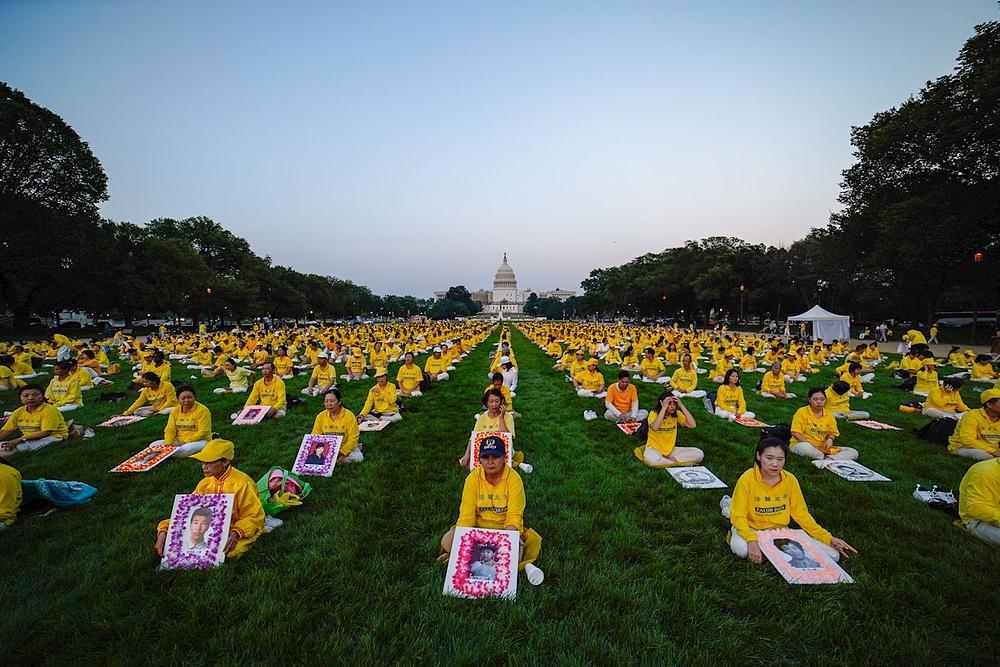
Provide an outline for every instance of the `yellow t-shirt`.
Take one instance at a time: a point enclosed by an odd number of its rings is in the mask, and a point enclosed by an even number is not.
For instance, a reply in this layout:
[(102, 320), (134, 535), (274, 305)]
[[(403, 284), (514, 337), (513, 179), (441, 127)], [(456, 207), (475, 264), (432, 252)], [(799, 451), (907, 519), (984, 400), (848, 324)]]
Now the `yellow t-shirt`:
[(339, 416), (335, 418), (331, 418), (328, 411), (324, 410), (316, 416), (311, 433), (318, 435), (326, 435), (341, 434), (343, 439), (338, 453), (346, 455), (351, 452), (358, 445), (359, 433), (356, 415), (342, 406)]
[(501, 477), (496, 485), (492, 485), (486, 480), (485, 469), (479, 465), (467, 476), (463, 489), (460, 513), (456, 525), (462, 527), (474, 527), (496, 529), (501, 529), (509, 525), (515, 526), (519, 531), (523, 531), (523, 515), (526, 503), (522, 479), (519, 474), (506, 465)]
[(28, 436), (43, 431), (51, 431), (50, 437), (64, 439), (68, 437), (68, 428), (62, 414), (53, 405), (43, 404), (39, 409), (33, 412), (29, 412), (27, 406), (22, 406), (15, 410), (4, 425), (4, 430), (19, 430), (22, 436)]
[(396, 379), (402, 389), (411, 392), (417, 390), (423, 378), (423, 373), (419, 367), (415, 364), (410, 368), (405, 365), (400, 366), (397, 372)]
[(190, 412), (184, 413), (180, 407), (172, 411), (168, 418), (164, 433), (164, 442), (170, 445), (179, 440), (182, 444), (204, 440), (210, 440), (212, 435), (212, 425), (211, 414), (207, 407), (197, 401)]
[[(826, 444), (826, 438), (831, 435), (839, 437), (839, 430), (836, 420), (828, 408), (824, 408), (822, 415), (817, 417), (810, 406), (803, 406), (797, 410), (793, 417), (790, 431), (803, 435), (808, 443), (825, 453), (829, 453)], [(790, 442), (794, 444), (798, 442), (793, 434)]]
[(67, 405), (82, 405), (83, 403), (80, 386), (79, 377), (74, 374), (68, 376), (62, 380), (56, 377), (51, 380), (45, 392), (45, 397), (49, 403), (56, 407)]
[(266, 405), (279, 410), (286, 408), (287, 404), (286, 399), (286, 389), (283, 381), (279, 376), (274, 376), (270, 384), (267, 384), (263, 378), (255, 382), (250, 394), (245, 404), (246, 406), (255, 405)]
[(649, 428), (648, 429), (647, 446), (654, 448), (654, 449), (665, 457), (669, 457), (676, 445), (677, 432), (679, 420), (676, 416), (665, 416), (661, 422), (658, 430), (653, 430), (653, 425), (658, 416), (658, 413), (651, 412), (647, 419)]
[(1000, 444), (1000, 420), (993, 422), (987, 416), (984, 409), (971, 410), (963, 414), (949, 440), (948, 451), (953, 452), (963, 448), (979, 449), (992, 454), (997, 451)]

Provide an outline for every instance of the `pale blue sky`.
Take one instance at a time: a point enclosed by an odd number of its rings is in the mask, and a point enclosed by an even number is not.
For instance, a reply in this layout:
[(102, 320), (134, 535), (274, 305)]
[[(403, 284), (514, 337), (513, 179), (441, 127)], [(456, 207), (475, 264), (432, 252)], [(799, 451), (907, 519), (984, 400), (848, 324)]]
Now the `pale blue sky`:
[(576, 288), (592, 267), (615, 265), (641, 254), (711, 235), (733, 235), (768, 244), (788, 243), (826, 222), (836, 203), (841, 170), (851, 163), (849, 130), (917, 92), (926, 81), (951, 71), (957, 53), (977, 23), (1000, 18), (994, 0), (902, 0), (894, 2), (411, 2), (407, 3), (255, 2), (93, 2), (0, 0), (0, 78), (61, 115), (88, 141), (109, 175), (111, 198), (102, 208), (106, 217), (142, 223), (156, 217), (210, 216), (283, 265), (355, 280), (381, 293), (426, 295), (448, 286), (487, 287), (505, 249), (523, 288)]

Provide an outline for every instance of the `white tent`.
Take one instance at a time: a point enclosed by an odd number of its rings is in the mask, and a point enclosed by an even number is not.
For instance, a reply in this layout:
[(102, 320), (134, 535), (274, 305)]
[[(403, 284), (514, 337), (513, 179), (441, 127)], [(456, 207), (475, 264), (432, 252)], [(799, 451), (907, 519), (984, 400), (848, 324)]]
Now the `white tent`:
[(845, 315), (839, 315), (831, 313), (817, 305), (804, 313), (787, 318), (790, 322), (810, 321), (813, 325), (813, 336), (828, 342), (833, 339), (850, 340), (850, 317)]

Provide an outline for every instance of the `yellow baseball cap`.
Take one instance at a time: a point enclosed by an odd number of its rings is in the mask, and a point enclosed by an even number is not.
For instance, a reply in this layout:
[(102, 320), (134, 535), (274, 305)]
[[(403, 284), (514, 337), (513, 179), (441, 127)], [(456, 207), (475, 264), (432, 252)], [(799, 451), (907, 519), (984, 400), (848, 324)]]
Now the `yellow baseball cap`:
[(386, 368), (384, 367), (378, 367), (375, 372), (374, 377), (377, 378), (383, 376), (387, 376), (388, 372)]
[(207, 443), (203, 449), (199, 452), (191, 455), (193, 459), (204, 462), (213, 462), (223, 458), (231, 461), (234, 457), (234, 444), (230, 441), (223, 439), (213, 439)]
[(1000, 398), (1000, 389), (992, 388), (985, 391), (980, 395), (981, 403), (985, 405), (989, 401)]
[(597, 366), (599, 361), (595, 358), (590, 358), (587, 362), (587, 366), (592, 365)]

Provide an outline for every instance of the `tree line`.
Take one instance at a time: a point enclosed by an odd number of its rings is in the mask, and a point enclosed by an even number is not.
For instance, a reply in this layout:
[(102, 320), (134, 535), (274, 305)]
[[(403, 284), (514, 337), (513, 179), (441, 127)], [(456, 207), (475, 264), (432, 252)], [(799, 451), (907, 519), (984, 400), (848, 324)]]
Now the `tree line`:
[(844, 171), (839, 200), (843, 207), (826, 224), (785, 248), (750, 244), (735, 238), (712, 237), (639, 257), (621, 266), (593, 270), (583, 284), (582, 310), (587, 314), (663, 316), (704, 321), (714, 312), (737, 320), (741, 303), (744, 316), (770, 314), (776, 318), (800, 312), (815, 304), (865, 320), (885, 318), (930, 321), (938, 310), (994, 311), (998, 308), (1000, 201), (1000, 22), (981, 23), (960, 51), (953, 73), (928, 82), (918, 94), (893, 108), (875, 115), (868, 124), (850, 130), (856, 162)]

